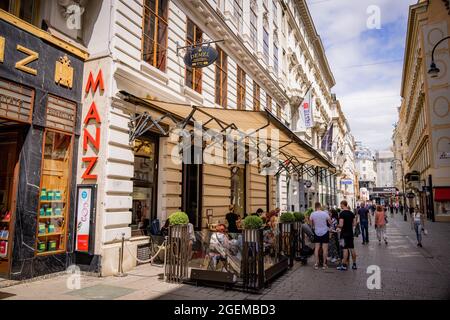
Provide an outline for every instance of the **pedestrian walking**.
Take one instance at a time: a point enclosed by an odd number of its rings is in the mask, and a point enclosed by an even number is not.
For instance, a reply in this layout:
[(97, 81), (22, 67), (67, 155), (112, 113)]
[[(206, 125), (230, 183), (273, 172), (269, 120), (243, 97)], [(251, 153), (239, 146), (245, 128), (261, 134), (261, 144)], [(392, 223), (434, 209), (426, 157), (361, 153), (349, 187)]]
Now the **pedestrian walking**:
[(364, 206), (362, 206), (358, 211), (359, 220), (362, 238), (362, 244), (364, 245), (369, 243), (369, 231), (368, 233), (369, 227), (369, 223), (371, 226), (371, 218), (369, 212), (368, 205)]
[(310, 218), (314, 232), (315, 254), (315, 262), (314, 269), (318, 270), (319, 266), (319, 251), (322, 246), (323, 264), (322, 268), (326, 269), (327, 267), (328, 245), (330, 236), (329, 233), (329, 225), (331, 225), (331, 220), (328, 213), (322, 210), (322, 206), (319, 202), (315, 202), (315, 211), (311, 214)]
[(418, 241), (417, 246), (422, 247), (422, 228), (423, 228), (422, 224), (422, 220), (424, 220), (424, 216), (420, 211), (418, 207), (417, 206), (413, 213), (412, 226), (413, 227), (416, 233), (417, 243)]
[(375, 214), (375, 224), (376, 232), (379, 243), (380, 245), (381, 243), (382, 238), (387, 246), (388, 244), (386, 232), (386, 224), (387, 220), (385, 211), (384, 211), (382, 206), (377, 206)]
[(375, 212), (376, 207), (375, 206), (373, 203), (369, 202), (369, 210), (371, 215), (373, 216)]
[(354, 213), (349, 210), (347, 201), (343, 200), (340, 204), (342, 210), (339, 217), (339, 225), (338, 229), (341, 233), (341, 239), (340, 241), (343, 248), (343, 259), (341, 264), (336, 268), (342, 271), (346, 271), (348, 265), (350, 252), (352, 257), (353, 262), (352, 269), (355, 270), (357, 269), (356, 262), (356, 252), (354, 248), (354, 238), (353, 229), (356, 225), (356, 218)]

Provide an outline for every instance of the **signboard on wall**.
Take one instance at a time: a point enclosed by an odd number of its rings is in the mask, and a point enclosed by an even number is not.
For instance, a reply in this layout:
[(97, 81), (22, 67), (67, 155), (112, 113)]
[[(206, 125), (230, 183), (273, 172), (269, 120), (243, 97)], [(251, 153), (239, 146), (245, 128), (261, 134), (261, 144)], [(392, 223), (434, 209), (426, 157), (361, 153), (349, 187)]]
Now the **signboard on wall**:
[(216, 61), (218, 57), (218, 53), (216, 49), (208, 45), (209, 46), (201, 46), (195, 47), (188, 49), (184, 57), (184, 61), (187, 66), (194, 68), (201, 68), (206, 67), (210, 65)]
[(28, 88), (0, 78), (0, 116), (9, 119), (13, 120), (17, 120), (23, 122), (31, 123), (31, 119), (34, 99), (34, 90)]
[(77, 185), (77, 205), (75, 227), (75, 251), (93, 254), (94, 252), (94, 228), (96, 212), (96, 195), (97, 185)]

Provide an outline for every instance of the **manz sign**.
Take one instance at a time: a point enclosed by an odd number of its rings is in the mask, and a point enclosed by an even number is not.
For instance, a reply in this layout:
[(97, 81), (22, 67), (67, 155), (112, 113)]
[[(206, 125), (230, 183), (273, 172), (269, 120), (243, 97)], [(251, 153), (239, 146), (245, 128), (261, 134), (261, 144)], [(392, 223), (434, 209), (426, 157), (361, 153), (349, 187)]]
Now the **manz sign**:
[(201, 68), (206, 67), (210, 65), (215, 62), (218, 57), (218, 53), (216, 49), (210, 46), (199, 46), (197, 47), (189, 48), (186, 53), (184, 57), (184, 61), (187, 66), (194, 68)]
[[(83, 148), (83, 152), (86, 153), (88, 149), (88, 145), (92, 145), (90, 146), (97, 155), (100, 149), (101, 127), (101, 119), (99, 114), (94, 100), (91, 105), (83, 122), (84, 126), (85, 126), (82, 133)], [(101, 69), (97, 75), (95, 82), (92, 72), (89, 73), (89, 75), (85, 90), (87, 95), (91, 91), (94, 96), (99, 88), (103, 93), (104, 89), (104, 84), (103, 79), (102, 72)], [(85, 170), (82, 175), (82, 179), (88, 179), (97, 180), (97, 174), (93, 174), (92, 171), (94, 167), (98, 160), (98, 156), (94, 156), (90, 157), (83, 157), (82, 162), (87, 164)], [(95, 139), (88, 130), (89, 126), (95, 129)]]

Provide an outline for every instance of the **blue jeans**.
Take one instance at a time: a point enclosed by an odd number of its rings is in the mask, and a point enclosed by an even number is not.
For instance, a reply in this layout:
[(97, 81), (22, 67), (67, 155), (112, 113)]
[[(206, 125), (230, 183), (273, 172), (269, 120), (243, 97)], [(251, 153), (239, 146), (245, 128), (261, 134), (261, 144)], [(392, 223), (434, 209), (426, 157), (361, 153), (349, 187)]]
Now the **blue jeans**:
[(421, 243), (422, 237), (421, 231), (422, 227), (420, 222), (414, 222), (414, 228), (415, 230), (418, 243)]
[(360, 223), (361, 231), (363, 242), (368, 243), (369, 241), (368, 224), (368, 220), (361, 220)]

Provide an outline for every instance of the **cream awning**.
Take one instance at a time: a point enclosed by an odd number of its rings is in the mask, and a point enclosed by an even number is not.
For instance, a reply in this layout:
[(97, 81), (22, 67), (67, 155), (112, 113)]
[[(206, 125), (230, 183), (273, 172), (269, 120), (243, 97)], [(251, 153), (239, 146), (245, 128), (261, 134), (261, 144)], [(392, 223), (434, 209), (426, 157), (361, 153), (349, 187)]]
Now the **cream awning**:
[[(221, 131), (227, 128), (233, 128), (242, 132), (249, 133), (261, 130), (265, 130), (269, 141), (271, 141), (271, 133), (276, 130), (278, 134), (279, 158), (289, 165), (298, 166), (303, 165), (316, 166), (334, 171), (334, 167), (330, 161), (310, 145), (302, 140), (287, 127), (268, 111), (250, 111), (230, 109), (224, 109), (194, 106), (183, 104), (179, 104), (134, 97), (130, 93), (120, 92), (125, 96), (127, 101), (135, 104), (139, 104), (148, 107), (147, 113), (151, 115), (153, 119), (161, 119), (161, 124), (172, 126), (175, 124), (174, 118), (178, 123), (184, 121), (192, 123), (194, 121), (201, 122), (205, 128)], [(166, 116), (168, 112), (171, 116)]]

